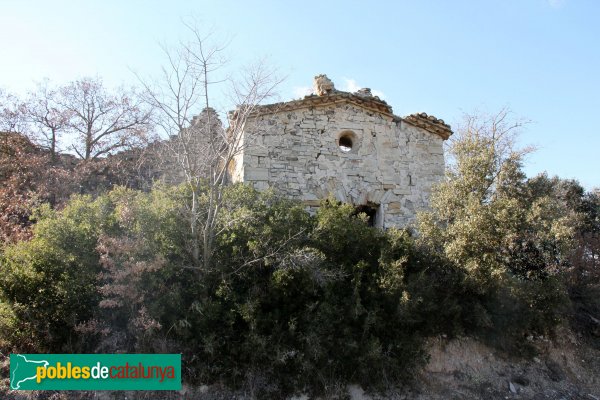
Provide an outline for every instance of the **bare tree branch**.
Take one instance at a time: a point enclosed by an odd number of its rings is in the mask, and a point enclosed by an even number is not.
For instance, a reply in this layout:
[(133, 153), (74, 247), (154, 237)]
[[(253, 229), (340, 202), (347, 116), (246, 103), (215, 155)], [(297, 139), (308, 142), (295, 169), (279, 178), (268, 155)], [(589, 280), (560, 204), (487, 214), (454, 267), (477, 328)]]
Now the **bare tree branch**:
[[(238, 81), (223, 78), (226, 45), (215, 45), (210, 42), (211, 35), (202, 35), (199, 30), (190, 24), (185, 23), (191, 34), (192, 40), (180, 44), (179, 48), (174, 50), (163, 47), (166, 57), (166, 64), (162, 70), (161, 85), (156, 85), (137, 76), (145, 90), (145, 99), (157, 111), (154, 122), (166, 135), (163, 145), (167, 153), (164, 158), (170, 163), (177, 166), (178, 171), (189, 190), (188, 218), (192, 240), (191, 251), (195, 266), (210, 269), (220, 212), (223, 206), (223, 187), (228, 183), (228, 169), (244, 146), (244, 130), (246, 122), (261, 102), (269, 98), (280, 81), (272, 70), (260, 63), (242, 71), (242, 78)], [(235, 109), (233, 113), (219, 112), (215, 108), (215, 91), (223, 85), (229, 86), (229, 100)], [(224, 127), (219, 115), (227, 116), (227, 127)]]
[(58, 90), (51, 87), (48, 79), (38, 83), (36, 90), (29, 93), (28, 99), (25, 105), (26, 113), (29, 121), (33, 126), (32, 135), (34, 140), (43, 147), (49, 150), (53, 161), (56, 160), (57, 154), (60, 150), (60, 138), (67, 130), (69, 126), (69, 122), (72, 117), (72, 112), (62, 107), (59, 103), (59, 98), (60, 94)]
[(16, 96), (7, 92), (0, 88), (0, 131), (5, 132), (27, 133), (27, 121), (24, 103)]
[(147, 103), (142, 101), (133, 90), (120, 89), (118, 93), (113, 94), (107, 91), (99, 78), (84, 78), (61, 88), (59, 98), (56, 102), (61, 106), (63, 111), (71, 115), (66, 126), (72, 131), (78, 134), (79, 140), (73, 147), (76, 153), (83, 159), (95, 159), (118, 150), (126, 149), (143, 143), (147, 138), (151, 120), (151, 108), (147, 107)]

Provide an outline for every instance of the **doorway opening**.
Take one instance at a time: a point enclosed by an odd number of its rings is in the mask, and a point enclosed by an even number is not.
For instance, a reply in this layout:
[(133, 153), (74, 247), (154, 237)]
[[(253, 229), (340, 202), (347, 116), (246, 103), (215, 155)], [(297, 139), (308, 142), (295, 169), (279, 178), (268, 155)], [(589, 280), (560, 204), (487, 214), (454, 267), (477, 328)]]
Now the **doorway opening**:
[(370, 203), (366, 203), (368, 204), (356, 206), (354, 211), (353, 216), (356, 216), (362, 213), (366, 214), (367, 220), (367, 225), (373, 227), (378, 226), (379, 208), (379, 204)]

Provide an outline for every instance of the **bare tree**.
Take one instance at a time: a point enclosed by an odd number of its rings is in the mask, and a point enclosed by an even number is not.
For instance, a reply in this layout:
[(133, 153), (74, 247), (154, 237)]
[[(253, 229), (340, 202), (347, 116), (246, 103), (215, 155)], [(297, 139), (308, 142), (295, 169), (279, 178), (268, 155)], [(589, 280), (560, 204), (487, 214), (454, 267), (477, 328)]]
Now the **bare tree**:
[(32, 136), (37, 143), (49, 150), (53, 161), (57, 158), (59, 135), (65, 132), (69, 127), (73, 112), (61, 105), (60, 93), (57, 89), (51, 88), (48, 80), (44, 80), (42, 83), (38, 84), (37, 89), (29, 94), (28, 100), (25, 104), (25, 112), (30, 123), (33, 124)]
[(129, 91), (122, 89), (117, 93), (109, 93), (99, 78), (85, 78), (74, 82), (62, 88), (59, 103), (65, 112), (70, 114), (68, 125), (69, 129), (77, 135), (79, 139), (71, 146), (80, 158), (88, 160), (97, 158), (141, 143), (146, 135), (150, 117), (150, 111), (133, 90)]
[(11, 132), (26, 133), (27, 126), (25, 110), (23, 101), (16, 96), (0, 88), (0, 132)]
[[(247, 121), (259, 105), (274, 94), (274, 89), (280, 82), (272, 70), (260, 63), (243, 71), (240, 80), (219, 78), (223, 71), (225, 46), (209, 44), (209, 36), (202, 36), (198, 30), (188, 25), (193, 39), (189, 42), (183, 43), (175, 50), (163, 48), (168, 63), (162, 68), (161, 84), (154, 86), (140, 78), (146, 90), (147, 101), (157, 110), (156, 123), (170, 138), (164, 144), (170, 155), (170, 159), (176, 164), (190, 192), (188, 208), (190, 229), (192, 238), (191, 250), (194, 268), (210, 269), (217, 229), (218, 217), (222, 207), (224, 186), (227, 182), (228, 170), (234, 159), (244, 149), (243, 132)], [(219, 113), (213, 106), (215, 95), (223, 86), (227, 87), (227, 96), (234, 111)], [(226, 118), (227, 126), (223, 126), (219, 114)]]

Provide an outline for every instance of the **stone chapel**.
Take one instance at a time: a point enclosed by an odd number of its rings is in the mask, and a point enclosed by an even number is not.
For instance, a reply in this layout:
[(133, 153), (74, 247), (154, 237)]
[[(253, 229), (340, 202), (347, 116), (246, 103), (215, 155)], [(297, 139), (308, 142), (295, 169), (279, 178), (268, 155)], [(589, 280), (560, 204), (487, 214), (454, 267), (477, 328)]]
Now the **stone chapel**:
[(332, 196), (339, 201), (352, 204), (361, 212), (365, 212), (373, 225), (382, 228), (404, 226), (414, 220), (417, 211), (427, 207), (432, 186), (444, 177), (444, 162), (443, 143), (452, 133), (450, 126), (442, 120), (423, 113), (412, 114), (405, 117), (394, 116), (392, 107), (365, 88), (353, 93), (338, 91), (325, 75), (318, 75), (314, 81), (314, 93), (299, 100), (260, 106), (247, 122), (243, 133), (244, 149), (236, 158), (231, 173), (231, 181), (248, 183), (261, 190), (271, 187), (288, 197), (300, 200), (310, 208), (318, 207), (320, 200)]

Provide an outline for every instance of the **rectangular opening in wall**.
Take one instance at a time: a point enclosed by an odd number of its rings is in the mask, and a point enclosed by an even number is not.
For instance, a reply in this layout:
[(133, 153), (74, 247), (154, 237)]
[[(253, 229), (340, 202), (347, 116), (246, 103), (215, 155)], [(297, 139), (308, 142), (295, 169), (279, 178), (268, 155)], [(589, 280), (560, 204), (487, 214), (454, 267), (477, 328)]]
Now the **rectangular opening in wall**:
[(374, 227), (378, 226), (379, 219), (380, 219), (378, 215), (379, 211), (379, 204), (369, 203), (368, 204), (356, 206), (353, 215), (358, 215), (364, 213), (367, 217), (367, 221), (368, 225)]

